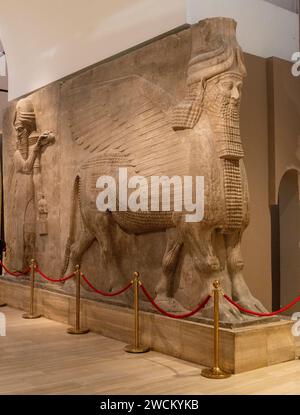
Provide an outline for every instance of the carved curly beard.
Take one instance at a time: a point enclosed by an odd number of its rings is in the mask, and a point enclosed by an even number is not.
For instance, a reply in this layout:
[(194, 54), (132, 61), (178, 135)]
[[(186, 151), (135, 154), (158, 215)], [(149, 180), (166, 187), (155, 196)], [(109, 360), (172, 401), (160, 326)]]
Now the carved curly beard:
[(216, 145), (216, 149), (218, 156), (222, 159), (223, 181), (225, 199), (226, 211), (225, 221), (223, 225), (223, 232), (228, 233), (234, 232), (242, 228), (243, 224), (243, 193), (241, 172), (240, 165), (240, 159), (243, 158), (244, 154), (240, 137), (240, 126), (239, 122), (240, 110), (240, 100), (236, 101), (221, 90), (218, 85), (218, 81), (213, 81), (206, 86), (204, 101), (204, 111), (208, 114)]
[(220, 91), (216, 83), (212, 83), (207, 85), (205, 92), (204, 103), (204, 111), (208, 114), (215, 138), (217, 151), (220, 158), (235, 159), (243, 158), (244, 154), (240, 137), (240, 125), (239, 121), (240, 113), (240, 102), (233, 102), (230, 97), (220, 93)]

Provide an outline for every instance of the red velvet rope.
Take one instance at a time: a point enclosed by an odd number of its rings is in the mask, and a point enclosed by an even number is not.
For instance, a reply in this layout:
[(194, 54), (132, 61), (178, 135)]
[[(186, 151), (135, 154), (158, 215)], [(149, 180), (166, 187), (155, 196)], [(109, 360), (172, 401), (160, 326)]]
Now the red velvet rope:
[(192, 316), (198, 312), (205, 307), (211, 297), (209, 294), (206, 299), (193, 310), (190, 312), (183, 314), (173, 314), (166, 311), (156, 304), (147, 290), (144, 286), (145, 285), (141, 284), (141, 287), (144, 293), (147, 298), (156, 309), (161, 313), (168, 317), (176, 319), (182, 319), (187, 318)]
[(225, 294), (224, 293), (224, 298), (233, 305), (241, 311), (246, 313), (249, 314), (262, 317), (268, 317), (277, 315), (286, 311), (292, 307), (298, 302), (300, 301), (300, 296), (299, 296), (293, 301), (288, 305), (281, 309), (270, 313), (262, 313), (249, 310), (244, 308), (237, 303)]
[(40, 274), (43, 278), (51, 282), (57, 283), (58, 282), (63, 282), (68, 280), (74, 277), (75, 273), (76, 272), (74, 272), (68, 276), (60, 278), (61, 279), (53, 279), (44, 274), (37, 266), (36, 271), (36, 272)]
[(7, 273), (12, 276), (18, 277), (23, 276), (23, 275), (28, 273), (30, 270), (30, 268), (29, 268), (26, 270), (22, 272), (13, 272), (9, 271), (7, 267), (5, 266), (1, 260), (0, 261), (0, 265), (6, 272)]
[(113, 297), (121, 294), (128, 290), (132, 285), (132, 281), (123, 288), (117, 291), (111, 293), (107, 293), (98, 289), (95, 288), (90, 282), (85, 275), (81, 273), (81, 275), (84, 280), (91, 289), (98, 294), (100, 294), (103, 296), (109, 297)]

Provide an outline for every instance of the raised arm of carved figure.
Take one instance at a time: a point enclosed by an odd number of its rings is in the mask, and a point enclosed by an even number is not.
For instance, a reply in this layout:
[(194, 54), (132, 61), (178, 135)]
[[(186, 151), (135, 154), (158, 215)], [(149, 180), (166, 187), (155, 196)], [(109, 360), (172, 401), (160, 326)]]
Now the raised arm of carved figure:
[(37, 143), (34, 145), (32, 153), (29, 156), (25, 161), (19, 151), (16, 151), (14, 155), (14, 164), (17, 172), (25, 174), (31, 174), (36, 159), (39, 154), (44, 146), (48, 145), (50, 133), (48, 132), (44, 132), (38, 139)]

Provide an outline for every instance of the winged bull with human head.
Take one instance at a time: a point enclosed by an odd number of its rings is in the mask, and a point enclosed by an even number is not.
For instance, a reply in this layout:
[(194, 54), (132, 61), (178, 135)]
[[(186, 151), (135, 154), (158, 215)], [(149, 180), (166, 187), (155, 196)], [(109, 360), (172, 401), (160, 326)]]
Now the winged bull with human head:
[[(82, 163), (74, 182), (73, 207), (70, 223), (70, 230), (63, 273), (71, 271), (96, 238), (107, 263), (107, 275), (112, 289), (117, 287), (118, 263), (111, 253), (112, 247), (111, 239), (114, 227), (118, 227), (128, 234), (141, 234), (151, 232), (166, 231), (167, 243), (162, 262), (161, 278), (156, 288), (156, 301), (167, 310), (176, 310), (180, 308), (174, 298), (172, 281), (184, 246), (191, 257), (196, 271), (201, 279), (199, 302), (211, 293), (213, 279), (219, 279), (225, 292), (245, 307), (257, 311), (265, 311), (264, 307), (251, 293), (243, 277), (243, 261), (241, 251), (241, 238), (249, 222), (248, 187), (243, 159), (244, 153), (240, 136), (240, 104), (243, 79), (246, 74), (242, 51), (236, 40), (236, 24), (232, 19), (214, 18), (205, 20), (191, 27), (192, 44), (191, 55), (187, 70), (187, 90), (185, 98), (179, 102), (163, 89), (139, 76), (130, 76), (113, 80), (100, 85), (94, 97), (96, 103), (98, 92), (104, 99), (113, 96), (116, 104), (126, 98), (126, 107), (118, 118), (103, 105), (100, 109), (89, 104), (89, 114), (85, 116), (74, 108), (70, 110), (71, 127), (74, 139), (83, 143), (88, 136), (93, 155)], [(131, 176), (138, 175), (149, 180), (154, 176), (177, 177), (204, 177), (204, 205), (203, 219), (198, 222), (185, 221), (185, 212), (180, 212), (173, 208), (168, 211), (142, 211), (134, 212), (126, 209), (99, 211), (96, 206), (97, 193), (96, 182), (99, 177), (108, 176), (116, 178), (120, 169), (126, 168)], [(228, 303), (220, 301), (221, 320), (242, 320), (246, 318)], [(75, 240), (76, 199), (80, 199), (80, 209), (85, 229), (79, 239)], [(209, 305), (201, 314), (210, 316), (213, 308)], [(110, 125), (109, 132), (104, 134), (103, 125)], [(93, 131), (94, 139), (89, 138)]]

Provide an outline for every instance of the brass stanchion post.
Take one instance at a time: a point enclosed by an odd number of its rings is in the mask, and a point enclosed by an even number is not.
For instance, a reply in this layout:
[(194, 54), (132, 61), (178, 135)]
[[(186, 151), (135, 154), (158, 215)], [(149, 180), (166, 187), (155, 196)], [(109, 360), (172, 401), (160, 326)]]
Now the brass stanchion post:
[(149, 352), (150, 348), (146, 346), (142, 346), (140, 343), (140, 339), (139, 318), (139, 298), (140, 278), (139, 280), (140, 275), (138, 272), (134, 272), (133, 289), (134, 287), (134, 344), (127, 345), (124, 349), (126, 352), (131, 353), (136, 353), (136, 354)]
[[(5, 307), (8, 305), (5, 303), (0, 303), (0, 307)], [(0, 269), (2, 270), (1, 275), (3, 275), (3, 267)]]
[[(0, 307), (4, 307), (8, 305), (5, 303), (0, 303)], [(5, 258), (6, 253), (5, 255), (5, 251), (3, 251), (4, 255)], [(3, 272), (3, 267), (1, 268), (2, 270), (2, 274)], [(3, 258), (2, 259), (3, 261)]]
[(8, 305), (7, 304), (3, 302), (2, 304), (0, 301), (0, 307), (4, 307)]
[(208, 369), (202, 369), (201, 375), (207, 378), (216, 379), (222, 379), (227, 378), (231, 376), (231, 374), (222, 370), (219, 366), (219, 313), (220, 287), (220, 282), (216, 280), (213, 284), (214, 288), (214, 363), (212, 368)]
[(80, 265), (76, 265), (75, 269), (76, 287), (76, 318), (75, 327), (68, 328), (67, 331), (70, 334), (74, 334), (78, 335), (81, 334), (85, 334), (89, 332), (89, 329), (84, 329), (80, 328), (80, 292), (81, 284), (80, 277), (81, 279)]
[(39, 314), (34, 314), (34, 303), (35, 275), (36, 263), (34, 259), (32, 259), (30, 268), (31, 272), (30, 292), (30, 306), (29, 313), (24, 313), (22, 317), (25, 319), (36, 319), (41, 317), (41, 315)]

